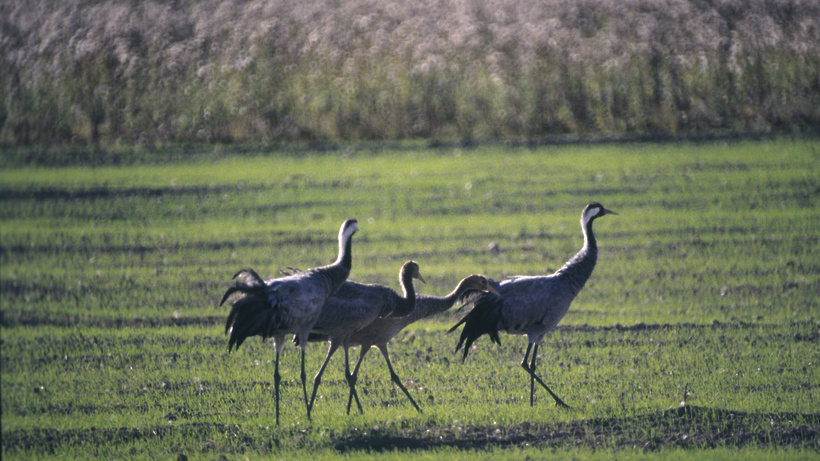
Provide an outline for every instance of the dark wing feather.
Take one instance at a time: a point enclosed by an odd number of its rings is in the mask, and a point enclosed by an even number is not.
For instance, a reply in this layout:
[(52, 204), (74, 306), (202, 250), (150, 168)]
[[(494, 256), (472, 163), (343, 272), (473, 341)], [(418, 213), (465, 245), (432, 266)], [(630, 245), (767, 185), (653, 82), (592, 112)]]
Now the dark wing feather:
[(252, 269), (242, 269), (234, 275), (235, 285), (227, 289), (220, 303), (221, 306), (233, 294), (238, 293), (242, 295), (233, 302), (226, 321), (225, 330), (226, 334), (230, 333), (229, 346), (229, 351), (240, 346), (248, 337), (258, 335), (266, 339), (276, 310), (270, 304), (267, 299), (264, 280)]
[(474, 301), (479, 298), (481, 294), (485, 292), (476, 288), (472, 288), (465, 291), (460, 295), (458, 299), (458, 303), (463, 307)]
[(234, 286), (227, 289), (219, 304), (221, 307), (229, 297), (235, 293), (246, 293), (249, 291), (244, 287)]
[(265, 282), (254, 270), (249, 268), (238, 271), (232, 278), (236, 280), (234, 286), (230, 287), (223, 296), (219, 304), (221, 306), (231, 295), (235, 293), (254, 294), (264, 298), (264, 292)]
[[(250, 268), (246, 268), (238, 271), (232, 278), (235, 279), (239, 282), (249, 285), (264, 285), (264, 281), (254, 270)], [(248, 277), (250, 277), (250, 281), (248, 281)]]
[(482, 292), (481, 296), (472, 300), (474, 306), (472, 310), (460, 321), (448, 331), (448, 333), (453, 331), (463, 324), (464, 326), (457, 345), (456, 352), (463, 347), (463, 360), (465, 360), (471, 346), (481, 335), (489, 334), (491, 341), (500, 345), (500, 339), (498, 333), (498, 326), (501, 316), (503, 301), (500, 297), (494, 294), (486, 292)]
[(241, 344), (249, 337), (259, 335), (264, 339), (268, 336), (268, 332), (273, 321), (275, 311), (269, 304), (265, 298), (250, 294), (238, 298), (233, 304), (228, 316), (226, 323), (226, 334), (230, 333), (229, 344), (229, 352), (234, 346), (238, 349)]
[[(476, 301), (483, 298), (485, 291), (477, 290), (469, 290), (462, 295), (460, 301), (462, 305), (458, 310), (461, 311), (471, 308), (470, 307), (475, 305)], [(489, 285), (499, 293), (501, 289), (501, 282), (497, 281), (493, 279), (488, 279)]]

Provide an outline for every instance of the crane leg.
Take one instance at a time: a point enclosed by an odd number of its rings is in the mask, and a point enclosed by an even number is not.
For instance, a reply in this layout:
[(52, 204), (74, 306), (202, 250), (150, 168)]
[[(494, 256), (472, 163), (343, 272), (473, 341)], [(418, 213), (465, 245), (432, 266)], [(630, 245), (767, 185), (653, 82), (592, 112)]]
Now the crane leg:
[(310, 408), (306, 388), (306, 383), (305, 360), (305, 349), (303, 346), (301, 349), (301, 371), (300, 376), (302, 383), (304, 400), (306, 405), (307, 415), (309, 421), (310, 419)]
[(535, 381), (533, 376), (536, 370), (536, 362), (537, 352), (539, 345), (536, 343), (533, 348), (531, 362), (529, 367), (532, 372), (530, 378), (531, 390), (530, 395), (530, 399), (531, 407), (534, 406), (534, 389)]
[[(529, 373), (530, 377), (531, 390), (530, 395), (530, 402), (531, 406), (534, 406), (534, 386), (535, 382), (534, 375), (534, 365), (528, 365), (529, 355), (533, 347), (533, 343), (529, 343), (523, 359), (520, 365)], [(537, 354), (537, 345), (536, 347), (536, 351), (533, 355), (533, 363), (535, 357)]]
[(377, 346), (382, 353), (386, 360), (391, 377), (392, 381), (401, 389), (419, 413), (423, 413), (422, 411), (415, 401), (411, 396), (408, 391), (402, 383), (400, 379), (393, 369), (389, 358), (389, 354), (386, 345)]
[(310, 400), (308, 406), (308, 418), (310, 418), (310, 414), (312, 410), (319, 385), (321, 384), (321, 378), (332, 356), (339, 346), (339, 344), (331, 341), (326, 357), (314, 379), (313, 385), (314, 383), (313, 389)]
[(280, 416), (279, 397), (279, 387), (281, 380), (281, 376), (279, 372), (279, 360), (280, 354), (277, 352), (276, 354), (274, 376), (275, 398), (276, 424), (279, 425)]
[[(356, 378), (351, 374), (349, 364), (349, 348), (345, 346), (345, 376), (349, 386), (350, 390), (350, 396), (353, 396), (355, 398), (360, 414), (363, 414), (363, 409), (356, 391), (355, 388)], [(350, 397), (349, 399), (347, 412), (349, 415), (350, 407)], [(361, 362), (357, 362), (356, 370), (358, 370), (358, 364)]]
[(347, 414), (349, 415), (352, 402), (354, 396), (357, 404), (361, 412), (363, 413), (362, 407), (360, 403), (359, 398), (355, 389), (355, 385), (357, 381), (357, 377), (360, 366), (364, 357), (371, 347), (369, 346), (362, 345), (360, 355), (355, 366), (353, 371), (348, 379), (350, 390), (347, 407)]
[[(529, 343), (523, 360), (521, 364), (523, 368), (527, 371), (531, 378), (531, 381), (534, 380), (538, 382), (553, 398), (555, 401), (557, 406), (564, 408), (571, 408), (566, 404), (555, 394), (550, 390), (548, 386), (544, 383), (542, 379), (536, 375), (534, 369), (534, 364), (532, 367), (527, 363), (530, 353), (533, 348), (533, 344)], [(535, 363), (535, 354), (534, 354), (532, 362)], [(531, 388), (531, 393), (534, 392)], [(536, 346), (536, 352), (537, 350), (537, 344)], [(531, 403), (532, 406), (532, 400)]]

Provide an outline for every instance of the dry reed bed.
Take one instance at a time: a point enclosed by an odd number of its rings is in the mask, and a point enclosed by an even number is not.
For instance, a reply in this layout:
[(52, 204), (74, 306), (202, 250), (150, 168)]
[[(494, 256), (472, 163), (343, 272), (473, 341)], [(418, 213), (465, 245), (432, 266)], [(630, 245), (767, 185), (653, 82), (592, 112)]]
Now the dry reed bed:
[(428, 138), (464, 140), (527, 139), (559, 135), (606, 136), (814, 130), (820, 121), (820, 5), (810, 0), (758, 1), (724, 0), (632, 0), (532, 1), (424, 0), (417, 2), (361, 0), (289, 2), (285, 1), (91, 2), (76, 0), (55, 3), (14, 0), (0, 5), (0, 59), (7, 71), (0, 75), (2, 101), (0, 141), (6, 145), (81, 142), (251, 141)]

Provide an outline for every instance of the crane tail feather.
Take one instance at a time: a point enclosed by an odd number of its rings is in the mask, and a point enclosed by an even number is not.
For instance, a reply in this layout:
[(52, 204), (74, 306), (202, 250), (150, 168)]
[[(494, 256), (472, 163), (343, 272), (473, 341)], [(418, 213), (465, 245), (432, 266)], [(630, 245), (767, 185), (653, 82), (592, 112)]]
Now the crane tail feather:
[(265, 291), (265, 281), (252, 269), (242, 269), (234, 275), (235, 285), (227, 289), (219, 305), (223, 305), (233, 294), (241, 294), (232, 303), (225, 325), (225, 334), (229, 334), (228, 350), (238, 349), (247, 338), (253, 336), (262, 336), (263, 341), (274, 328), (274, 321), (276, 310), (268, 301), (268, 297)]
[(239, 291), (241, 291), (238, 287), (234, 286), (235, 287), (230, 287), (225, 293), (222, 298), (219, 304), (221, 307), (229, 297), (233, 294)]
[(254, 270), (249, 268), (238, 271), (233, 277), (235, 280), (235, 285), (227, 289), (220, 302), (219, 305), (223, 305), (228, 298), (235, 293), (254, 294), (264, 298), (264, 294), (265, 282)]
[(491, 293), (483, 293), (482, 296), (473, 301), (474, 305), (473, 309), (453, 327), (448, 332), (448, 333), (453, 331), (463, 324), (464, 326), (455, 350), (456, 352), (463, 348), (463, 353), (462, 360), (465, 360), (473, 343), (484, 334), (488, 334), (492, 342), (500, 345), (498, 326), (501, 315), (502, 299), (498, 296)]
[(264, 297), (260, 297), (254, 294), (246, 294), (234, 301), (228, 316), (225, 327), (225, 333), (230, 335), (228, 349), (238, 348), (248, 337), (255, 336), (260, 336), (264, 339), (270, 335), (269, 333), (272, 327), (275, 311), (269, 304)]
[[(249, 268), (245, 268), (240, 270), (234, 274), (232, 278), (243, 283), (250, 285), (264, 285), (264, 281), (253, 269)], [(246, 275), (250, 277), (250, 281), (248, 281)]]

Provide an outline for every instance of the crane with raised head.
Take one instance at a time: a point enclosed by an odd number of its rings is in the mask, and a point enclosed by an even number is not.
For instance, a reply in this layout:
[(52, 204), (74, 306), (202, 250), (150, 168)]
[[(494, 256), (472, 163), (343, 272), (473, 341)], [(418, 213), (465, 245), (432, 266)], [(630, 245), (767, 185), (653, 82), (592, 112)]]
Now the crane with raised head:
[[(492, 341), (500, 345), (499, 331), (517, 335), (527, 335), (528, 343), (521, 365), (529, 375), (531, 384), (530, 403), (534, 406), (534, 388), (536, 380), (553, 398), (557, 406), (568, 407), (544, 382), (535, 372), (538, 348), (543, 338), (555, 328), (568, 311), (570, 305), (589, 279), (596, 264), (598, 251), (592, 225), (594, 220), (603, 216), (618, 214), (593, 201), (583, 209), (580, 221), (584, 240), (582, 249), (553, 274), (538, 276), (513, 276), (500, 282), (490, 281), (498, 293), (482, 293), (468, 301), (465, 306), (473, 308), (448, 332), (456, 330), (459, 326), (464, 325), (455, 351), (463, 348), (463, 360), (465, 360), (473, 342), (486, 333)], [(529, 357), (532, 352), (531, 362)]]
[(220, 306), (234, 294), (239, 294), (232, 303), (226, 322), (225, 331), (229, 336), (228, 349), (238, 348), (250, 336), (272, 337), (276, 356), (274, 374), (276, 421), (279, 425), (279, 390), (281, 379), (279, 371), (279, 359), (287, 334), (294, 334), (301, 339), (301, 378), (304, 398), (309, 419), (310, 411), (306, 389), (305, 350), (310, 332), (319, 317), (322, 307), (327, 300), (348, 278), (352, 265), (352, 236), (358, 229), (357, 221), (349, 218), (341, 225), (338, 236), (338, 257), (332, 264), (265, 281), (252, 269), (241, 270), (234, 277), (235, 283), (224, 293)]

